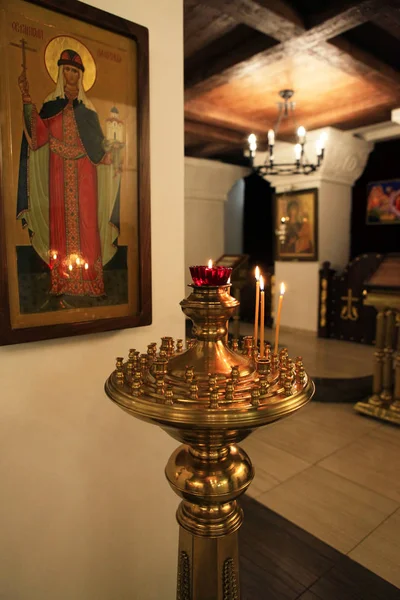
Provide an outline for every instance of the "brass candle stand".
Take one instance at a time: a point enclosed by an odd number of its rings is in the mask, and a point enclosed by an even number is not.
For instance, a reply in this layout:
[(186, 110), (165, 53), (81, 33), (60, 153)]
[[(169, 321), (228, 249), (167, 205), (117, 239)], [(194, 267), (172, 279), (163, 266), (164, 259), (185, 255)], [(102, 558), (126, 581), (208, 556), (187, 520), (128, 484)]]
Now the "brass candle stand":
[(238, 351), (236, 340), (230, 348), (226, 343), (227, 325), (239, 304), (229, 293), (229, 285), (193, 287), (190, 296), (181, 302), (182, 311), (194, 322), (193, 338), (185, 351), (181, 340), (163, 337), (159, 352), (155, 343), (149, 345), (146, 355), (130, 349), (128, 361), (118, 357), (115, 370), (106, 381), (105, 390), (109, 397), (123, 409), (135, 417), (158, 425), (182, 444), (170, 457), (165, 472), (169, 485), (183, 499), (176, 514), (180, 528), (178, 566), (177, 600), (240, 600), (237, 532), (243, 520), (243, 513), (237, 501), (238, 497), (246, 491), (254, 476), (254, 470), (247, 454), (237, 444), (257, 428), (289, 415), (307, 403), (313, 395), (314, 385), (304, 370), (301, 358), (291, 361), (285, 349), (276, 357), (267, 346), (264, 359), (260, 359), (252, 337), (245, 337), (242, 352)]

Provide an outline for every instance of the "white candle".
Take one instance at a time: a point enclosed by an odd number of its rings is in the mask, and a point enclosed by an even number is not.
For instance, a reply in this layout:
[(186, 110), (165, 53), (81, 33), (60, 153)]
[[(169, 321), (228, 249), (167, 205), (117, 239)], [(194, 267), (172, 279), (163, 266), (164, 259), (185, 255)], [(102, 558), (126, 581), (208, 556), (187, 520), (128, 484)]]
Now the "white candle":
[(255, 135), (253, 133), (249, 135), (248, 139), (249, 147), (251, 155), (252, 156), (254, 157), (257, 149), (257, 139)]
[(254, 334), (254, 345), (257, 349), (258, 341), (258, 331), (259, 309), (259, 301), (260, 279), (260, 271), (258, 266), (257, 265), (255, 271), (256, 285), (255, 308)]
[(264, 278), (260, 275), (260, 286), (261, 294), (260, 292), (261, 299), (261, 303), (260, 326), (260, 357), (263, 358), (264, 356), (264, 339), (265, 317), (265, 301), (264, 282)]
[(282, 306), (284, 293), (285, 293), (285, 284), (281, 282), (280, 290), (280, 294), (279, 298), (277, 315), (275, 331), (275, 348), (274, 350), (275, 354), (278, 354), (279, 338), (279, 334), (281, 315)]
[(298, 139), (300, 144), (304, 144), (305, 142), (306, 131), (304, 127), (302, 126), (300, 126), (297, 131)]
[(275, 134), (273, 129), (270, 129), (268, 132), (268, 144), (271, 146), (273, 146), (275, 141)]

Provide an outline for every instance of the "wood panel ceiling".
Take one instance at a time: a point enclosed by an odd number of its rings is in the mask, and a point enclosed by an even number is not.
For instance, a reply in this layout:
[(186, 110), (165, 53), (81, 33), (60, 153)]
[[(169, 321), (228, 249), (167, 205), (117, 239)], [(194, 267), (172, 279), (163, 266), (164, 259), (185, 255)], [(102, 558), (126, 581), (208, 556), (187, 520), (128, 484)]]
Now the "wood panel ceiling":
[[(390, 110), (400, 106), (400, 0), (366, 0), (355, 2), (336, 0), (329, 2), (313, 0), (185, 0), (185, 153), (190, 156), (221, 157), (232, 162), (241, 162), (248, 134), (255, 131), (261, 142), (266, 139), (266, 131), (276, 123), (278, 92), (286, 87), (295, 90), (296, 120), (310, 130), (329, 125), (344, 129), (350, 129), (390, 119)], [(280, 130), (282, 139), (290, 139), (294, 126), (293, 121), (282, 122)]]

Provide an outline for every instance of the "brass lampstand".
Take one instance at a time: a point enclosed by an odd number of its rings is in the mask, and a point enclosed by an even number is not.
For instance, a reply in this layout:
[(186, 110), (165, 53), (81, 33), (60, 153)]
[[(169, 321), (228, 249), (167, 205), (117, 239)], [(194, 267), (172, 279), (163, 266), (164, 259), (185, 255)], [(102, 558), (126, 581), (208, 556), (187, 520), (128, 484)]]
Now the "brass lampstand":
[(254, 476), (254, 470), (247, 454), (237, 444), (257, 428), (289, 415), (307, 403), (314, 393), (314, 384), (305, 372), (300, 357), (293, 363), (285, 349), (277, 357), (267, 348), (265, 358), (260, 359), (252, 337), (245, 338), (243, 351), (238, 352), (236, 340), (231, 348), (225, 343), (228, 321), (240, 303), (229, 295), (229, 285), (215, 286), (194, 286), (189, 297), (181, 302), (182, 311), (194, 322), (194, 336), (185, 351), (181, 340), (163, 337), (159, 352), (155, 343), (148, 345), (147, 355), (130, 349), (127, 362), (122, 358), (117, 358), (116, 369), (106, 381), (105, 390), (109, 397), (123, 409), (135, 417), (160, 426), (175, 439), (183, 443), (170, 457), (165, 471), (168, 482), (182, 500), (177, 512), (177, 519), (180, 526), (178, 565), (177, 600), (240, 600), (237, 532), (243, 520), (243, 513), (236, 499), (246, 491)]

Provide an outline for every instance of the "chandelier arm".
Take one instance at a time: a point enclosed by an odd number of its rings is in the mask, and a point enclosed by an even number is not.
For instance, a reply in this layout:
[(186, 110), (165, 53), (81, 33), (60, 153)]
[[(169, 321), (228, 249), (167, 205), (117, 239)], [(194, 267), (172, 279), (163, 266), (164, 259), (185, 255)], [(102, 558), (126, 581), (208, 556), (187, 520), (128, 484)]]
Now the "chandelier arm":
[(284, 104), (282, 103), (278, 103), (279, 109), (278, 117), (274, 128), (275, 136), (277, 136), (278, 131), (283, 117), (284, 111)]

